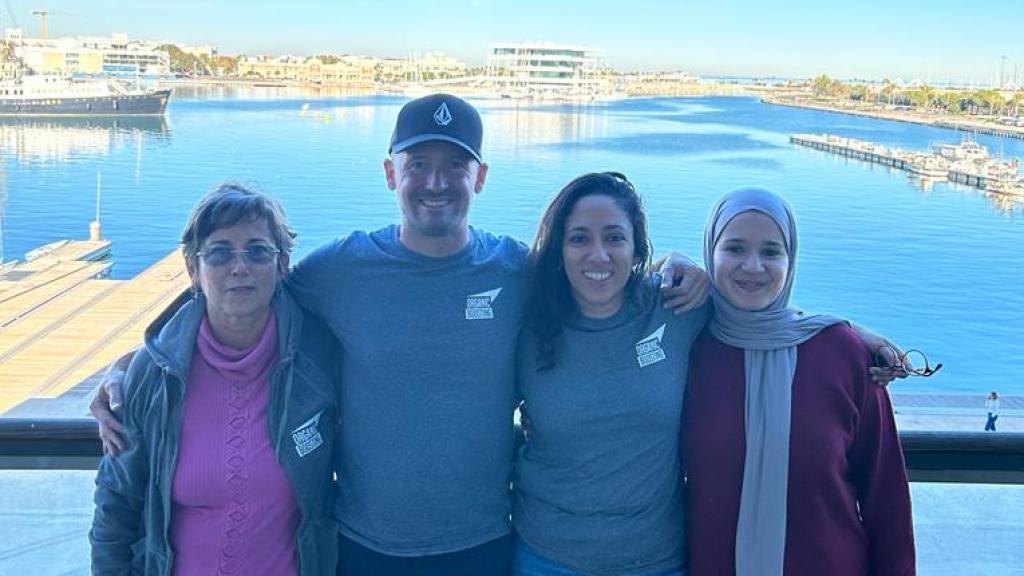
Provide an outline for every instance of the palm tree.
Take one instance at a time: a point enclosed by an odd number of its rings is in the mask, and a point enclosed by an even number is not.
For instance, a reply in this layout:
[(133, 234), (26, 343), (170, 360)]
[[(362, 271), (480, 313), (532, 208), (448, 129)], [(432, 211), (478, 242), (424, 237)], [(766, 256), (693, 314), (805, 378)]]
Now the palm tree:
[(1010, 103), (1013, 107), (1014, 111), (1014, 116), (1019, 117), (1021, 108), (1024, 103), (1024, 91), (1018, 91), (1014, 93)]
[(830, 94), (833, 80), (828, 76), (823, 74), (813, 79), (811, 84), (815, 96), (823, 96)]
[(896, 85), (892, 83), (889, 79), (886, 79), (879, 93), (879, 94), (887, 103), (892, 104), (894, 95), (897, 89)]

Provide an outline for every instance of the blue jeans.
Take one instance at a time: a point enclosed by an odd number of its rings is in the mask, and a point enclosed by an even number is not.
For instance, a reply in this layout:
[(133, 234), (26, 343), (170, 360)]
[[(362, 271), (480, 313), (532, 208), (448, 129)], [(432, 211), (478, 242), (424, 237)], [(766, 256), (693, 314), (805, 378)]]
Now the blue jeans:
[(995, 415), (989, 412), (987, 422), (985, 426), (985, 431), (996, 431), (996, 420), (998, 419), (998, 415)]
[[(531, 547), (519, 538), (515, 538), (515, 551), (513, 565), (513, 576), (588, 576), (584, 572), (579, 572), (542, 557)], [(684, 576), (684, 572), (677, 570), (672, 570), (656, 573), (649, 573), (643, 576)]]
[(509, 576), (512, 559), (512, 536), (508, 535), (469, 549), (443, 554), (412, 557), (392, 556), (375, 551), (343, 536), (339, 536), (339, 556), (337, 568), (337, 576)]

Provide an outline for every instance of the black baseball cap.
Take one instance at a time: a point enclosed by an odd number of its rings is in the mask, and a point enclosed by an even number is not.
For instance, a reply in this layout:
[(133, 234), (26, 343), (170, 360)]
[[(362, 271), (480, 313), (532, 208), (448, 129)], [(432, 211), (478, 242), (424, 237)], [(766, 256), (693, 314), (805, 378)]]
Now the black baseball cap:
[(479, 113), (473, 106), (461, 98), (448, 94), (433, 94), (410, 101), (403, 106), (399, 113), (388, 151), (389, 154), (401, 152), (415, 145), (430, 141), (443, 141), (455, 144), (466, 150), (478, 161), (482, 162), (481, 149), (483, 128)]

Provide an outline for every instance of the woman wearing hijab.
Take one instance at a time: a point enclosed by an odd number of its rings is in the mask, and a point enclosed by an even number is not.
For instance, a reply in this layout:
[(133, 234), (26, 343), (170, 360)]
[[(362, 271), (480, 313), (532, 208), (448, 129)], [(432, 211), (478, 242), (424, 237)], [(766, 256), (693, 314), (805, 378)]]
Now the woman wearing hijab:
[(868, 373), (872, 355), (851, 328), (837, 317), (805, 314), (789, 305), (797, 257), (797, 230), (790, 207), (773, 192), (745, 188), (724, 196), (713, 209), (705, 232), (704, 259), (711, 280), (715, 314), (693, 348), (683, 418), (684, 465), (687, 477), (687, 536), (690, 575), (771, 576), (821, 574), (837, 575), (915, 574), (914, 546), (908, 483), (890, 402), (884, 388), (874, 385)]

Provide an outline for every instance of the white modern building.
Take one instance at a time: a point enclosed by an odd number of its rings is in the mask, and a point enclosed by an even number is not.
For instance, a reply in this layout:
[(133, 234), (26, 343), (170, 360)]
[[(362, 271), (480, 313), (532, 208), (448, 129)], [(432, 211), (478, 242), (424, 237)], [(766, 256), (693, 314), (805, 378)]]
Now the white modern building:
[(600, 91), (602, 84), (597, 57), (591, 48), (546, 42), (500, 43), (491, 45), (487, 61), (487, 80), (505, 96), (539, 98), (569, 98), (592, 97)]
[(20, 38), (14, 43), (15, 53), (27, 67), (38, 73), (60, 73), (134, 77), (139, 76), (165, 75), (170, 73), (170, 56), (166, 51), (158, 50), (155, 44), (129, 39), (125, 33), (116, 33), (109, 37), (81, 37), (48, 39)]

